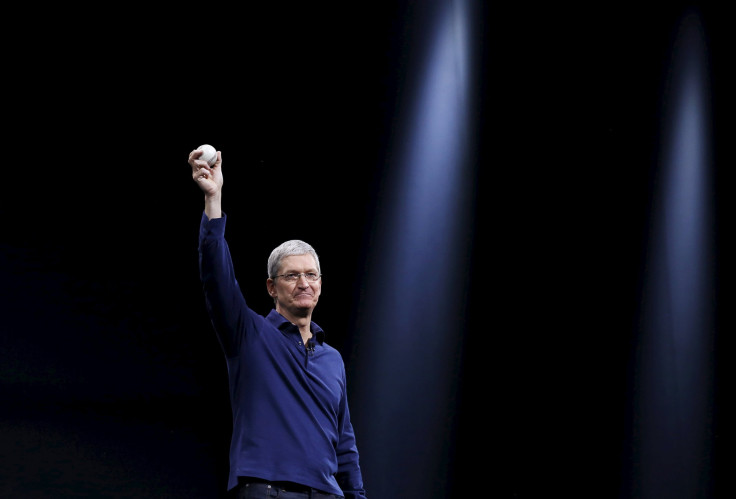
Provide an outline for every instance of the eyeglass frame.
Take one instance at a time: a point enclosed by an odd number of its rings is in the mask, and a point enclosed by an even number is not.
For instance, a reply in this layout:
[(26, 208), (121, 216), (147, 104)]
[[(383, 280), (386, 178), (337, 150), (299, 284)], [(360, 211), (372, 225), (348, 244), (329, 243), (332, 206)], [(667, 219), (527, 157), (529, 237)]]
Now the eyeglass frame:
[[(313, 283), (319, 281), (324, 274), (319, 273), (309, 272), (303, 272), (301, 273), (291, 273), (271, 276), (271, 280), (279, 277), (283, 277), (285, 282), (294, 282), (294, 283), (298, 282), (301, 277), (303, 276), (307, 282)], [(310, 280), (307, 276), (309, 274), (314, 274), (317, 276), (314, 280)], [(288, 276), (297, 276), (293, 281), (291, 281), (286, 278)]]

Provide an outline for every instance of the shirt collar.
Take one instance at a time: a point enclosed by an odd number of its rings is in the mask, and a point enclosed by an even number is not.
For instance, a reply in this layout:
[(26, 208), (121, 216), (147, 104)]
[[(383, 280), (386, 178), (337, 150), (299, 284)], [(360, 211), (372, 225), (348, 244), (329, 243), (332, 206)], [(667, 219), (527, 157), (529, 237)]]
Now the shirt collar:
[[(297, 327), (273, 308), (266, 318), (273, 326), (282, 331), (288, 331), (290, 326)], [(314, 337), (320, 344), (324, 342), (325, 334), (321, 327), (313, 321), (310, 324), (310, 329), (312, 332)]]

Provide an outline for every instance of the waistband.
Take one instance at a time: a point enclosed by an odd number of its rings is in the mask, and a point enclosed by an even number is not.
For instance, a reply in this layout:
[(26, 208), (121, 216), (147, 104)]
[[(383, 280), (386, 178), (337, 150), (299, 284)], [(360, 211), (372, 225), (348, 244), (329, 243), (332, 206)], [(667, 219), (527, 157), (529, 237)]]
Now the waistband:
[(309, 494), (318, 494), (318, 497), (341, 497), (308, 486), (293, 482), (285, 481), (270, 481), (255, 477), (241, 476), (238, 479), (238, 486), (244, 486), (247, 484), (257, 484), (270, 485), (273, 487), (286, 492), (302, 493)]

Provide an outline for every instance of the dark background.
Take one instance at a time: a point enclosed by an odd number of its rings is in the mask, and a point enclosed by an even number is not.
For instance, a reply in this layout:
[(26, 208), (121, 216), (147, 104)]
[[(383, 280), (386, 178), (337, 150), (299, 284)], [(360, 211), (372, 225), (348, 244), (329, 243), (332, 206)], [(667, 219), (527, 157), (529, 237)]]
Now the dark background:
[[(186, 156), (200, 144), (210, 143), (223, 152), (224, 204), (238, 277), (254, 308), (267, 314), (271, 304), (264, 287), (269, 250), (287, 238), (306, 239), (319, 251), (325, 276), (324, 291), (315, 317), (348, 362), (354, 353), (350, 335), (376, 207), (381, 202), (383, 173), (393, 164), (399, 106), (410, 96), (420, 26), (435, 2), (402, 2), (245, 8), (238, 10), (199, 7), (158, 14), (122, 7), (93, 12), (43, 12), (14, 25), (5, 48), (5, 153), (0, 246), (0, 493), (3, 497), (225, 497), (230, 421), (225, 364), (207, 317), (198, 278), (196, 242), (203, 197), (191, 178)], [(629, 401), (643, 259), (659, 152), (662, 105), (676, 24), (687, 3), (658, 8), (617, 4), (583, 8), (478, 5), (474, 19), (477, 141), (476, 206), (471, 289), (465, 349), (454, 417), (455, 438), (445, 497), (482, 488), (494, 497), (540, 497), (539, 490), (575, 497), (617, 497), (627, 482), (631, 421)], [(733, 322), (725, 308), (733, 296), (732, 245), (725, 236), (733, 207), (727, 191), (733, 183), (726, 119), (731, 108), (727, 15), (707, 3), (696, 4), (707, 34), (710, 56), (717, 249), (717, 317), (712, 498), (725, 487), (724, 443), (729, 433), (724, 403), (730, 384)], [(370, 407), (354, 407), (353, 413), (370, 414)]]

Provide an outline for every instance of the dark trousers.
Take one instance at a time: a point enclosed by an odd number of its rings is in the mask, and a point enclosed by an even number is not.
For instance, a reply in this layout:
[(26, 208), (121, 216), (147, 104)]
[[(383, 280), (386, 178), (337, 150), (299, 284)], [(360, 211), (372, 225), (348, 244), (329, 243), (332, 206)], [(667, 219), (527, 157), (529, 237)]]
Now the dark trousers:
[(288, 482), (270, 482), (263, 480), (240, 477), (239, 481), (236, 499), (268, 499), (272, 498), (289, 499), (342, 499), (342, 496), (328, 493), (308, 487)]

